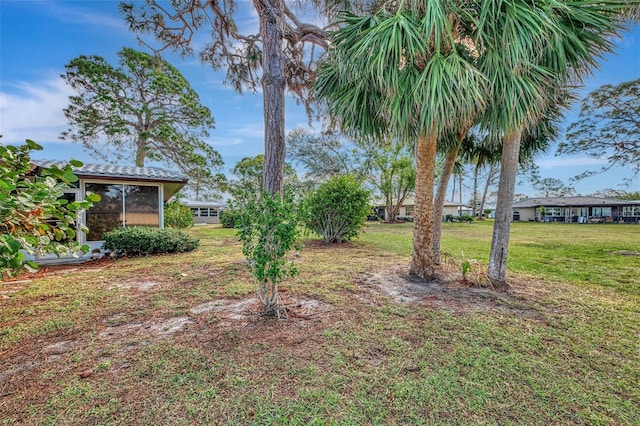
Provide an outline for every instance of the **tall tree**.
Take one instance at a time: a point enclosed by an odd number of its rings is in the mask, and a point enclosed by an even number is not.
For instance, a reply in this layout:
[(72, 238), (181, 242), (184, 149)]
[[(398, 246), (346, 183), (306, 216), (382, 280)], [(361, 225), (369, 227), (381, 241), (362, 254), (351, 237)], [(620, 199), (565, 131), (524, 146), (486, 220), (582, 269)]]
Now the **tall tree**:
[(408, 196), (412, 194), (415, 188), (416, 173), (413, 155), (413, 145), (400, 140), (394, 140), (376, 145), (371, 145), (364, 147), (365, 167), (368, 177), (367, 179), (382, 197), (385, 203), (385, 218), (387, 222), (395, 222), (400, 210)]
[(566, 140), (558, 145), (557, 155), (583, 153), (595, 158), (606, 158), (609, 164), (603, 171), (617, 164), (631, 168), (637, 176), (640, 171), (640, 79), (622, 83), (615, 86), (609, 85), (604, 85), (583, 99), (578, 120), (570, 125), (567, 130)]
[[(147, 0), (143, 3), (120, 3), (120, 9), (131, 30), (140, 34), (151, 33), (161, 44), (157, 51), (172, 49), (189, 56), (193, 53), (192, 40), (198, 31), (208, 31), (212, 38), (199, 53), (202, 61), (211, 64), (214, 69), (227, 68), (226, 81), (238, 91), (245, 89), (255, 90), (259, 80), (262, 87), (264, 111), (265, 139), (265, 164), (263, 176), (263, 185), (272, 195), (283, 190), (285, 147), (284, 117), (286, 87), (305, 101), (307, 97), (307, 88), (315, 73), (317, 54), (328, 47), (325, 30), (317, 25), (304, 21), (285, 0), (252, 0), (259, 19), (259, 29), (251, 28), (245, 32), (236, 21), (239, 11), (235, 0), (206, 1), (196, 0), (173, 1), (169, 6), (158, 0)], [(346, 7), (344, 3), (326, 1), (308, 2), (324, 15), (329, 16), (338, 8)]]
[(329, 104), (329, 109), (339, 118), (342, 128), (347, 132), (378, 137), (388, 132), (392, 136), (415, 141), (416, 165), (416, 209), (414, 213), (414, 234), (411, 273), (425, 279), (434, 278), (436, 265), (431, 244), (431, 236), (434, 220), (433, 188), (437, 141), (446, 131), (459, 128), (460, 123), (470, 123), (482, 107), (484, 78), (463, 55), (459, 30), (471, 23), (463, 21), (473, 11), (461, 9), (467, 4), (452, 1), (408, 2), (385, 3), (375, 14), (368, 16), (345, 15), (340, 23), (341, 28), (334, 33), (327, 61), (320, 67), (316, 88), (318, 97)]
[(349, 141), (341, 134), (331, 131), (324, 131), (320, 133), (313, 133), (301, 128), (297, 128), (290, 131), (287, 137), (287, 158), (293, 163), (305, 168), (306, 177), (317, 182), (339, 174), (351, 174), (360, 179), (364, 176), (365, 168), (363, 162), (363, 152), (353, 143)]
[[(263, 172), (265, 164), (265, 156), (261, 154), (253, 157), (245, 157), (238, 162), (231, 171), (235, 178), (228, 181), (226, 190), (235, 198), (243, 194), (252, 195), (261, 193)], [(293, 189), (299, 184), (295, 170), (289, 164), (285, 164), (285, 187)]]
[(478, 41), (482, 54), (478, 62), (482, 74), (490, 77), (491, 84), (487, 99), (489, 107), (484, 121), (486, 128), (502, 139), (501, 169), (494, 226), (488, 272), (490, 279), (496, 287), (506, 286), (506, 272), (510, 226), (514, 193), (522, 135), (543, 117), (548, 108), (562, 101), (564, 93), (568, 87), (580, 84), (581, 79), (595, 66), (598, 58), (612, 47), (612, 40), (623, 27), (621, 13), (631, 7), (637, 8), (637, 2), (617, 1), (598, 2), (586, 1), (565, 2), (554, 0), (546, 0), (533, 3), (514, 1), (488, 2), (483, 18), (477, 27)]
[(147, 159), (161, 162), (178, 167), (182, 172), (195, 178), (213, 176), (213, 171), (222, 165), (222, 159), (218, 152), (204, 141), (214, 123), (210, 110), (201, 105), (197, 94), (177, 69), (167, 62), (151, 55), (125, 47), (118, 55), (120, 68), (115, 68), (99, 56), (79, 56), (68, 63), (62, 78), (78, 93), (69, 97), (70, 105), (63, 110), (70, 124), (70, 129), (62, 133), (61, 138), (80, 143), (90, 152), (107, 161), (135, 159), (135, 165), (142, 167)]
[(533, 182), (533, 187), (538, 191), (541, 196), (548, 197), (558, 197), (571, 196), (576, 194), (575, 188), (565, 184), (562, 180), (555, 178), (543, 178)]

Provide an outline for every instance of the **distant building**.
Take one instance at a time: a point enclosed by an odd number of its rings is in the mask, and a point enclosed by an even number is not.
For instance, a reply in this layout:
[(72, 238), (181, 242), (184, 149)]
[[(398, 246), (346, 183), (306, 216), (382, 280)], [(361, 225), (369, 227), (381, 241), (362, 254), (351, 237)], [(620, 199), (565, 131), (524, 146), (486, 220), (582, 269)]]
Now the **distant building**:
[[(472, 209), (469, 207), (455, 202), (445, 201), (443, 207), (442, 216), (441, 220), (444, 221), (453, 216), (460, 216), (466, 214), (472, 214)], [(407, 198), (404, 203), (400, 207), (398, 217), (401, 218), (412, 218), (415, 210), (415, 202), (414, 198)], [(385, 220), (390, 220), (386, 217), (385, 206), (383, 205), (377, 205), (375, 208), (376, 213), (379, 218)]]
[(640, 223), (640, 200), (633, 201), (593, 197), (550, 197), (530, 198), (513, 203), (513, 221), (520, 221), (558, 222), (571, 223), (603, 223), (607, 222), (626, 223)]
[(215, 224), (220, 223), (220, 213), (227, 208), (227, 205), (221, 202), (198, 201), (188, 200), (181, 200), (180, 203), (188, 207), (193, 211), (195, 224)]

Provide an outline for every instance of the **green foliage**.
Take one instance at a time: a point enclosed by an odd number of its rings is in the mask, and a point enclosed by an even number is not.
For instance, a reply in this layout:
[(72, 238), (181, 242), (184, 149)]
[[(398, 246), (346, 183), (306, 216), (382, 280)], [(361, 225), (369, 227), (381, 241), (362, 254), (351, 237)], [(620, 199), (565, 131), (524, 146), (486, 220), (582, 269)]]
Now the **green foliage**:
[(369, 192), (363, 189), (359, 181), (350, 175), (332, 177), (310, 195), (307, 201), (309, 209), (307, 220), (307, 226), (319, 235), (328, 243), (342, 243), (358, 236), (362, 229), (370, 209), (369, 204)]
[[(30, 161), (30, 151), (43, 148), (31, 140), (27, 140), (26, 144), (18, 147), (0, 145), (0, 276), (13, 274), (25, 264), (25, 258), (21, 249), (32, 255), (43, 255), (52, 253), (59, 256), (71, 254), (75, 256), (88, 251), (89, 247), (85, 245), (79, 246), (76, 239), (78, 229), (76, 221), (78, 213), (100, 200), (100, 196), (88, 193), (84, 201), (71, 202), (61, 197), (65, 189), (78, 180), (72, 170), (72, 166), (79, 166), (83, 164), (72, 159), (63, 169), (54, 165), (35, 174), (31, 173), (33, 168)], [(38, 267), (34, 262), (28, 261), (25, 266), (32, 268)], [(87, 228), (81, 225), (80, 230), (87, 232)]]
[(243, 253), (246, 258), (251, 272), (255, 280), (256, 289), (259, 300), (264, 304), (266, 313), (275, 315), (279, 318), (284, 311), (284, 307), (279, 305), (278, 286), (281, 281), (297, 273), (295, 265), (285, 259), (286, 254), (294, 248), (299, 238), (299, 224), (303, 209), (302, 203), (294, 201), (293, 194), (271, 196), (267, 191), (262, 191), (252, 197), (247, 194), (243, 197), (244, 203), (233, 207), (242, 212), (237, 217), (238, 234), (243, 245)]
[(606, 158), (609, 164), (604, 170), (615, 164), (625, 165), (632, 168), (635, 174), (640, 173), (640, 79), (624, 82), (614, 86), (608, 84), (601, 87), (587, 96), (583, 101), (578, 121), (570, 125), (567, 130), (566, 141), (561, 142), (558, 146), (558, 154), (577, 154), (584, 153), (595, 158)]
[(162, 229), (150, 227), (123, 227), (111, 231), (104, 234), (104, 240), (103, 249), (129, 256), (140, 256), (166, 253), (187, 252), (192, 251), (197, 248), (199, 244), (199, 240), (178, 229)]
[(69, 123), (69, 129), (62, 133), (61, 137), (83, 145), (86, 149), (101, 158), (109, 160), (135, 160), (136, 166), (143, 166), (146, 159), (164, 162), (169, 165), (177, 167), (190, 178), (192, 192), (208, 192), (221, 177), (210, 172), (222, 165), (222, 157), (205, 141), (214, 123), (210, 110), (201, 104), (199, 97), (179, 70), (161, 58), (129, 48), (124, 48), (118, 54), (120, 66), (116, 68), (99, 56), (78, 56), (67, 64), (62, 78), (76, 91), (64, 113)]
[(164, 223), (166, 227), (185, 229), (192, 227), (194, 224), (194, 215), (192, 210), (188, 207), (176, 200), (168, 202), (164, 209)]
[(220, 214), (220, 222), (224, 228), (235, 228), (240, 214), (239, 211), (232, 209), (224, 209)]
[[(260, 154), (253, 157), (245, 157), (238, 162), (231, 171), (237, 179), (229, 180), (227, 190), (236, 198), (247, 196), (252, 197), (261, 191), (263, 186), (263, 172), (265, 159), (264, 155)], [(285, 190), (293, 190), (299, 186), (296, 171), (291, 165), (285, 163), (284, 170), (284, 178)]]

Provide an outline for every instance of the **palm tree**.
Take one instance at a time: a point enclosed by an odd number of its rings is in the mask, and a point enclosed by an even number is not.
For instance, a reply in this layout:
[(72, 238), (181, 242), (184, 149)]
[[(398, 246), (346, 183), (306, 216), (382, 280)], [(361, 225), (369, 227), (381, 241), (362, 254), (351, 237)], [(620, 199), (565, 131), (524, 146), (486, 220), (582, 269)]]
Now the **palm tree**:
[(498, 287), (506, 286), (506, 268), (512, 207), (520, 148), (523, 135), (545, 116), (546, 111), (555, 105), (562, 94), (571, 85), (579, 84), (581, 80), (596, 64), (596, 60), (605, 52), (612, 48), (611, 41), (623, 27), (620, 13), (632, 7), (638, 8), (637, 2), (617, 1), (604, 2), (544, 0), (533, 2), (506, 1), (486, 2), (488, 7), (483, 7), (484, 17), (478, 24), (476, 41), (482, 54), (478, 61), (479, 69), (492, 82), (487, 99), (489, 107), (484, 118), (484, 127), (502, 140), (501, 168), (496, 211), (488, 273), (493, 284)]
[(437, 140), (449, 131), (454, 131), (473, 121), (482, 109), (485, 80), (466, 57), (465, 50), (458, 43), (461, 29), (471, 25), (463, 20), (469, 17), (471, 11), (463, 10), (460, 1), (434, 1), (424, 2), (409, 0), (404, 2), (388, 3), (371, 16), (346, 15), (332, 38), (332, 47), (326, 61), (319, 69), (316, 85), (316, 96), (327, 103), (330, 109), (339, 119), (344, 132), (377, 137), (386, 134), (416, 141), (416, 178), (413, 250), (410, 272), (424, 279), (432, 279), (435, 275), (436, 261), (431, 243), (434, 220), (434, 208), (433, 189)]

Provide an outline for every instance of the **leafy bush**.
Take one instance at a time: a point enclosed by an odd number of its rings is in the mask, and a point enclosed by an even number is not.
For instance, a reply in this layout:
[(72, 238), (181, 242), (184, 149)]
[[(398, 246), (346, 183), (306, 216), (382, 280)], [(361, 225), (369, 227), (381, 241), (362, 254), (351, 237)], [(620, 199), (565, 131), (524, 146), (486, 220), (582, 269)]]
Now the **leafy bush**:
[(164, 223), (166, 227), (181, 229), (186, 229), (192, 227), (194, 224), (194, 215), (192, 210), (188, 207), (179, 203), (178, 201), (175, 200), (168, 202), (164, 209)]
[(236, 228), (239, 215), (239, 211), (232, 209), (224, 209), (220, 214), (220, 221), (224, 229), (225, 228)]
[(359, 181), (353, 176), (347, 175), (332, 178), (320, 186), (310, 196), (307, 201), (309, 209), (307, 222), (307, 226), (313, 231), (322, 237), (325, 242), (330, 243), (348, 241), (357, 236), (364, 226), (365, 220), (369, 212), (369, 192), (363, 189)]
[(237, 211), (243, 212), (237, 216), (238, 234), (243, 244), (243, 252), (255, 281), (257, 296), (265, 308), (265, 313), (274, 315), (280, 318), (281, 314), (285, 312), (284, 307), (279, 303), (278, 286), (281, 281), (297, 273), (294, 264), (285, 260), (286, 254), (294, 248), (299, 238), (299, 226), (303, 204), (295, 201), (291, 195), (280, 196), (280, 194), (273, 196), (264, 191), (252, 196), (238, 197), (242, 200), (242, 205), (236, 205)]
[(183, 231), (175, 229), (162, 229), (150, 227), (123, 227), (111, 231), (104, 234), (104, 243), (102, 248), (113, 252), (126, 254), (128, 256), (140, 256), (167, 253), (186, 252), (194, 250), (199, 244), (199, 240), (187, 234)]
[(25, 262), (25, 257), (21, 249), (32, 255), (36, 254), (43, 255), (52, 253), (59, 256), (71, 254), (77, 256), (90, 250), (87, 245), (80, 246), (75, 239), (78, 229), (88, 233), (87, 227), (76, 224), (77, 214), (101, 199), (98, 195), (88, 193), (83, 201), (70, 202), (62, 197), (65, 189), (78, 180), (72, 171), (72, 166), (82, 166), (81, 162), (72, 160), (63, 168), (53, 166), (44, 170), (37, 176), (32, 175), (32, 167), (29, 153), (33, 150), (42, 150), (41, 146), (28, 139), (25, 145), (16, 147), (0, 145), (0, 279), (5, 275), (12, 275), (24, 266), (33, 270), (38, 266), (32, 261)]

